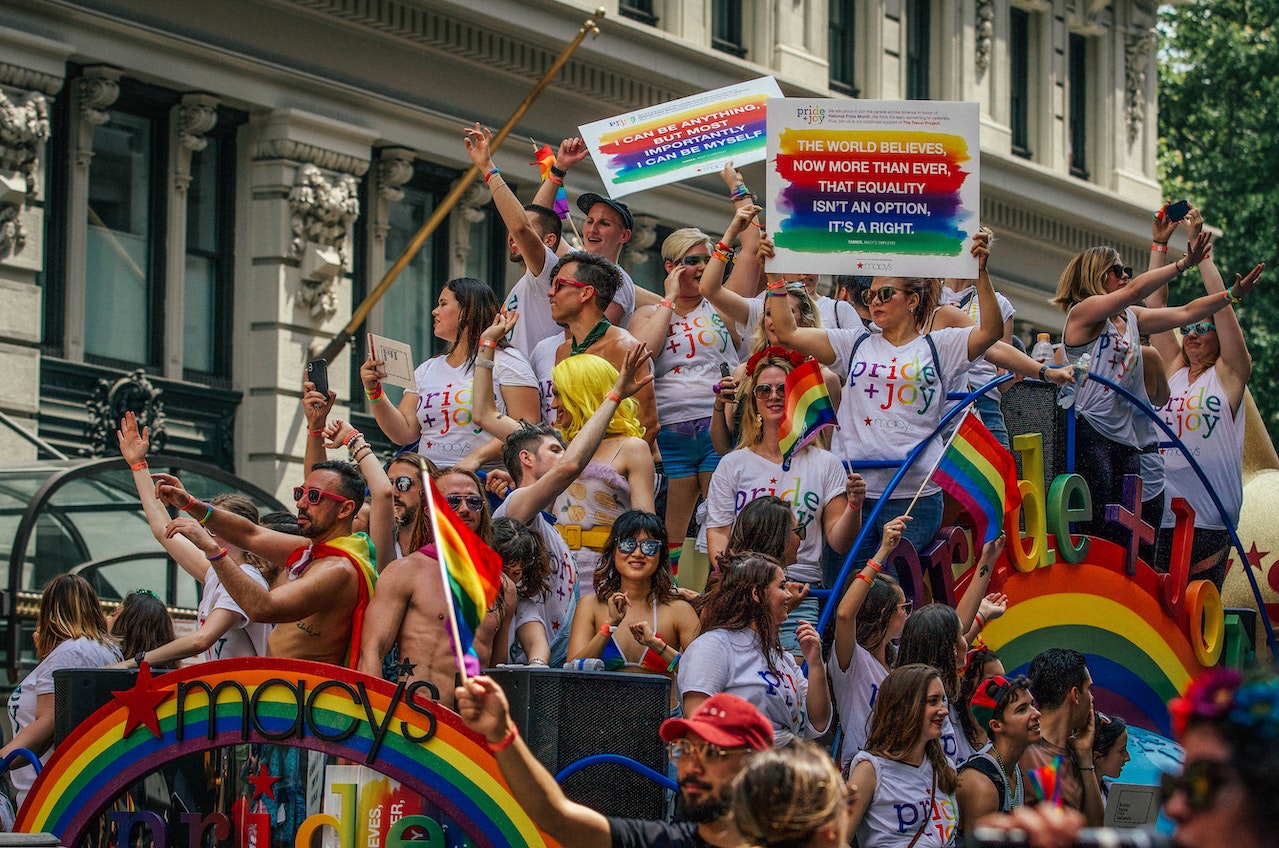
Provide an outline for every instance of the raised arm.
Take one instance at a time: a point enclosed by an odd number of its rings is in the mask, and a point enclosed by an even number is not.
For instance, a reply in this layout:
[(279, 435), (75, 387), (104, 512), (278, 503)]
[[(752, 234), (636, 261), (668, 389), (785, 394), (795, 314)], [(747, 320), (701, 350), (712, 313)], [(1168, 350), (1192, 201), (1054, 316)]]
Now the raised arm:
[[(797, 326), (786, 297), (785, 285), (780, 276), (769, 274), (768, 293), (765, 299), (765, 308), (773, 323), (773, 327), (780, 344), (816, 358), (824, 365), (834, 364), (836, 355), (825, 329), (813, 327), (803, 328)], [(764, 265), (775, 255), (772, 241), (766, 237), (760, 239), (759, 254)]]
[[(727, 288), (745, 298), (751, 298), (760, 293), (762, 276), (758, 249), (763, 227), (756, 218), (736, 235), (742, 245), (734, 265), (734, 269), (726, 284)], [(746, 208), (754, 207), (758, 216), (763, 210), (757, 204), (757, 198), (745, 185), (741, 174), (729, 161), (720, 174), (729, 191), (729, 196), (735, 207), (735, 214)], [(726, 235), (723, 243), (731, 248), (733, 241)]]
[(1247, 276), (1238, 276), (1229, 292), (1221, 292), (1205, 295), (1181, 306), (1158, 309), (1134, 307), (1140, 331), (1152, 334), (1200, 321), (1213, 315), (1250, 294), (1259, 281), (1265, 265), (1258, 265), (1251, 270)]
[[(510, 187), (505, 182), (500, 172), (495, 170), (490, 149), (492, 133), (488, 128), (482, 128), (478, 121), (473, 128), (465, 129), (464, 143), (470, 160), (484, 173), (497, 210), (524, 262), (525, 266), (534, 277), (542, 273), (546, 258), (546, 246), (541, 237), (529, 222), (523, 206)], [(552, 208), (554, 201), (554, 191), (545, 207)], [(548, 180), (544, 184), (555, 185)]]
[[(271, 530), (245, 518), (195, 498), (186, 491), (178, 478), (168, 474), (157, 473), (151, 475), (155, 482), (155, 496), (163, 503), (179, 508), (204, 525), (210, 531), (245, 551), (249, 551), (272, 563), (284, 565), (292, 552), (302, 543), (298, 536)], [(172, 522), (166, 528), (166, 536), (171, 536)]]
[[(197, 631), (180, 637), (164, 645), (144, 652), (143, 660), (154, 666), (162, 666), (203, 653), (208, 650), (230, 630), (240, 625), (244, 619), (236, 613), (227, 609), (218, 608), (211, 611), (208, 617)], [(108, 667), (112, 668), (129, 669), (139, 667), (134, 656)]]
[[(744, 295), (733, 287), (724, 285), (724, 276), (726, 265), (724, 253), (717, 248), (712, 254), (699, 283), (699, 291), (725, 320), (735, 326), (744, 325), (749, 319), (749, 295)], [(722, 244), (731, 247), (744, 231), (751, 228), (751, 223), (761, 208), (748, 202), (739, 206), (722, 239)], [(757, 243), (755, 255), (750, 258), (750, 265), (757, 285), (760, 263)], [(736, 266), (731, 280), (735, 282), (751, 274), (745, 273), (739, 275)], [(752, 241), (758, 243), (758, 238), (752, 237)], [(739, 257), (739, 266), (744, 259)]]
[[(554, 179), (543, 180), (534, 198), (533, 203), (548, 208), (553, 208), (556, 194), (569, 169), (584, 159), (589, 152), (584, 141), (578, 137), (563, 139), (558, 149), (554, 166), (551, 173)], [(568, 243), (562, 239), (557, 248), (557, 253), (562, 256), (568, 249)]]
[[(841, 669), (848, 669), (854, 655), (856, 644), (856, 618), (870, 590), (882, 567), (896, 548), (905, 529), (908, 516), (899, 516), (886, 523), (882, 532), (881, 543), (875, 555), (857, 573), (842, 595), (836, 614), (836, 628), (832, 650)], [(836, 591), (841, 587), (833, 587)]]
[(970, 362), (981, 356), (1000, 339), (1003, 333), (1003, 324), (1001, 312), (987, 269), (990, 245), (990, 231), (983, 228), (973, 235), (973, 243), (971, 251), (978, 261), (978, 274), (975, 287), (978, 306), (980, 323), (968, 336), (968, 358)]
[(473, 375), (472, 400), (472, 412), (474, 422), (497, 440), (503, 441), (522, 427), (519, 420), (499, 413), (494, 399), (493, 378), (497, 346), (509, 333), (518, 319), (518, 313), (502, 310), (494, 319), (492, 323), (482, 334)]
[(368, 487), (369, 495), (366, 501), (370, 505), (369, 520), (369, 535), (374, 545), (377, 559), (376, 566), (379, 572), (394, 560), (396, 527), (393, 487), (375, 452), (367, 443), (364, 436), (350, 424), (340, 419), (336, 419), (324, 429), (325, 449), (347, 448), (352, 462), (356, 463)]
[(307, 423), (307, 437), (304, 458), (304, 469), (308, 470), (318, 463), (327, 459), (324, 443), (324, 432), (328, 416), (336, 399), (336, 393), (330, 389), (327, 397), (317, 391), (313, 382), (303, 381), (302, 410)]
[(1005, 547), (1005, 537), (1002, 533), (983, 547), (980, 558), (974, 567), (975, 571), (964, 594), (957, 605), (956, 612), (960, 620), (960, 633), (967, 633), (973, 624), (994, 572), (995, 563)]
[(404, 445), (417, 442), (421, 436), (421, 422), (417, 419), (416, 410), (419, 396), (416, 392), (405, 391), (398, 407), (392, 404), (384, 393), (381, 381), (386, 375), (383, 361), (372, 359), (371, 354), (360, 367), (360, 374), (371, 412), (385, 436), (394, 443)]

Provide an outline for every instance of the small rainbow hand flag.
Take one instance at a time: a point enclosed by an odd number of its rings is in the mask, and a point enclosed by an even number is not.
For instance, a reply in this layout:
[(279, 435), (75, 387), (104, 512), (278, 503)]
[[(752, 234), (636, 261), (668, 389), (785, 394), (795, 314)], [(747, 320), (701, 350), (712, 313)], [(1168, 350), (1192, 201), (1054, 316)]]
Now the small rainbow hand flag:
[(429, 496), (435, 519), (437, 556), (444, 569), (456, 616), (461, 651), (466, 652), (471, 648), (476, 630), (498, 596), (502, 572), (501, 557), (464, 524), (430, 479)]
[[(546, 181), (556, 158), (555, 153), (549, 145), (544, 145), (539, 149), (535, 149), (535, 161), (528, 164), (539, 166), (542, 181)], [(565, 188), (561, 183), (557, 188), (553, 210), (562, 220), (568, 217), (570, 209)]]
[(826, 387), (820, 364), (814, 359), (810, 358), (787, 374), (785, 382), (785, 408), (779, 428), (779, 441), (783, 457), (783, 469), (788, 471), (794, 454), (813, 440), (824, 427), (837, 426), (834, 407)]
[(982, 546), (996, 538), (1003, 530), (1008, 511), (1021, 503), (1021, 496), (1017, 484), (1017, 473), (1014, 458), (995, 438), (971, 410), (965, 417), (948, 444), (932, 478), (965, 509), (974, 521), (976, 545)]

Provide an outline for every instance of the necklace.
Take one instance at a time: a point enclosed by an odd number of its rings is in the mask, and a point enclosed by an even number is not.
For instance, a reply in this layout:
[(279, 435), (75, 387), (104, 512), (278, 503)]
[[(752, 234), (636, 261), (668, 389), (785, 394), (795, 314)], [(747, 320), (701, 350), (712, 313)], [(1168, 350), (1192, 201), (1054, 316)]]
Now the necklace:
[(1019, 764), (1015, 763), (1012, 774), (1010, 775), (996, 747), (992, 742), (991, 751), (1004, 777), (1006, 787), (1008, 787), (1009, 811), (1014, 810), (1021, 805), (1021, 772)]
[(603, 336), (611, 325), (607, 318), (602, 318), (600, 322), (594, 327), (580, 343), (575, 340), (571, 341), (571, 355), (577, 355), (583, 353)]

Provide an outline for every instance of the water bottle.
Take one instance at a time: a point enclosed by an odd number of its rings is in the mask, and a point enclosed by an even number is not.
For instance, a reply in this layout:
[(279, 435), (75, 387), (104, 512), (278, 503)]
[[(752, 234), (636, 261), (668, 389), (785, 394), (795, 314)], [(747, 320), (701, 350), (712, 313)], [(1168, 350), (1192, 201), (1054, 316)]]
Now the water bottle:
[(1036, 361), (1041, 364), (1049, 363), (1053, 358), (1054, 352), (1049, 333), (1039, 333), (1036, 341), (1032, 348), (1031, 357)]
[(1058, 405), (1064, 409), (1069, 409), (1074, 406), (1077, 392), (1086, 380), (1089, 372), (1091, 357), (1089, 352), (1084, 352), (1074, 364), (1075, 383), (1062, 385), (1059, 390)]
[(602, 659), (590, 657), (584, 657), (565, 662), (563, 666), (566, 669), (588, 671), (604, 671), (604, 663)]

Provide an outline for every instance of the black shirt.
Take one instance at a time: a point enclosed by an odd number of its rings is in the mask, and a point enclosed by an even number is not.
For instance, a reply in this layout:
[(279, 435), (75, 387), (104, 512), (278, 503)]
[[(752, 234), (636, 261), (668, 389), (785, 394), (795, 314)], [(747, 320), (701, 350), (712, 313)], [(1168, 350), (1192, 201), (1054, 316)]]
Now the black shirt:
[(636, 819), (609, 818), (612, 848), (710, 848), (709, 843), (702, 839), (698, 831), (698, 825), (690, 823), (679, 823), (675, 824), (659, 821)]

